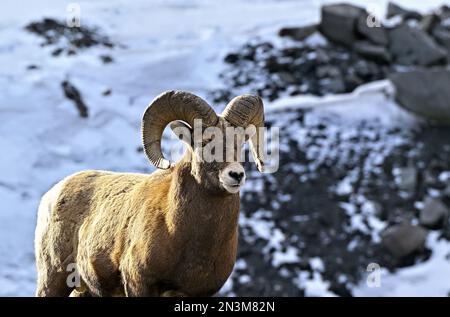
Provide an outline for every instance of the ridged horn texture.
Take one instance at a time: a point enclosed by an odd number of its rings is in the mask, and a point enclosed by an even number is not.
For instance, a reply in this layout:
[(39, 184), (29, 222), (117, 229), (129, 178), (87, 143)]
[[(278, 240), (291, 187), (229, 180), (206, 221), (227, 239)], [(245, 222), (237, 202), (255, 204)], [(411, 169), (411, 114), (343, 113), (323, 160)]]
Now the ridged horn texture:
[(167, 91), (155, 98), (150, 104), (143, 115), (142, 124), (142, 129), (143, 149), (150, 162), (156, 167), (162, 169), (168, 169), (170, 166), (170, 161), (164, 158), (161, 148), (161, 142), (162, 134), (167, 124), (173, 121), (180, 120), (184, 121), (193, 127), (194, 125), (194, 119), (202, 119), (202, 126), (215, 126), (218, 121), (218, 117), (208, 103), (201, 98), (191, 93), (182, 91)]
[(233, 126), (246, 128), (251, 124), (255, 126), (256, 132), (250, 139), (250, 148), (258, 169), (258, 170), (262, 172), (264, 167), (264, 129), (259, 129), (264, 127), (264, 106), (261, 98), (257, 96), (247, 94), (236, 97), (230, 101), (222, 113), (223, 118), (230, 122)]

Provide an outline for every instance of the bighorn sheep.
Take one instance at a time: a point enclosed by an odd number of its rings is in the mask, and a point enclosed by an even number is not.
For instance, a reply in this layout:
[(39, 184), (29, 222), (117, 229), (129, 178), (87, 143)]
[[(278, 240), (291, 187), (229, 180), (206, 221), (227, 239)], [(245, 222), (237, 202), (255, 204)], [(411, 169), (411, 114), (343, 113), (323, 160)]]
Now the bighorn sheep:
[[(171, 128), (194, 129), (194, 119), (202, 119), (202, 132), (211, 126), (225, 131), (227, 127), (244, 127), (255, 126), (254, 133), (250, 138), (250, 147), (259, 171), (263, 169), (263, 140), (264, 113), (262, 100), (257, 96), (245, 95), (234, 98), (227, 106), (222, 115), (217, 115), (203, 99), (188, 92), (168, 91), (155, 98), (144, 113), (142, 124), (143, 148), (150, 162), (160, 169), (149, 175), (118, 173), (102, 171), (84, 171), (65, 178), (44, 195), (39, 208), (35, 239), (36, 262), (38, 275), (36, 296), (209, 296), (217, 292), (226, 281), (235, 263), (238, 233), (239, 189), (245, 181), (244, 169), (239, 162), (243, 144), (248, 136), (243, 135), (230, 145), (223, 140), (216, 140), (225, 154), (235, 152), (232, 161), (206, 161), (200, 156), (201, 150), (211, 142), (212, 137), (203, 132), (201, 142), (194, 142), (192, 137), (184, 140), (189, 146), (182, 159), (173, 165), (162, 155), (161, 140), (163, 129), (172, 121)], [(82, 283), (76, 288), (70, 288), (67, 283), (68, 274), (67, 266), (74, 262)]]

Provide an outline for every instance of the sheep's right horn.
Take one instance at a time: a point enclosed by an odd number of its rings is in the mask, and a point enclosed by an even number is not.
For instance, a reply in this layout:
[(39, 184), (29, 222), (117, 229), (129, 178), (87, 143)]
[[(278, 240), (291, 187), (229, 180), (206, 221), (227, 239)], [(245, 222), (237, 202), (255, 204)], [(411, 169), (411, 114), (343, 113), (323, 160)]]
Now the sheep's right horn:
[(263, 132), (264, 124), (264, 108), (262, 99), (258, 96), (250, 95), (247, 94), (236, 97), (230, 101), (222, 113), (223, 117), (234, 126), (246, 127), (252, 124), (256, 127), (256, 132), (250, 139), (250, 148), (256, 164), (259, 171), (263, 172), (264, 168), (264, 130)]
[(150, 104), (143, 115), (142, 124), (142, 130), (143, 148), (146, 155), (152, 164), (158, 168), (167, 170), (170, 166), (170, 162), (164, 158), (161, 149), (161, 139), (163, 131), (167, 124), (176, 120), (180, 120), (184, 121), (193, 127), (194, 125), (194, 119), (202, 119), (203, 126), (212, 126), (217, 125), (218, 117), (208, 103), (201, 98), (191, 93), (182, 91), (167, 91), (155, 98)]

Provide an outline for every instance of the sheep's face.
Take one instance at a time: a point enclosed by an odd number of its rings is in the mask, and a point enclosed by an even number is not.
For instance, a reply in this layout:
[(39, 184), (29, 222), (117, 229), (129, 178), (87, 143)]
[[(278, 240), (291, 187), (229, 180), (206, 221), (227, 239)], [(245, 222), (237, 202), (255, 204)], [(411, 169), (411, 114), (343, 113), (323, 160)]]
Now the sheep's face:
[(190, 147), (192, 175), (203, 185), (208, 189), (213, 191), (234, 194), (238, 193), (245, 180), (245, 172), (241, 163), (242, 149), (245, 142), (255, 131), (251, 129), (235, 128), (223, 118), (220, 118), (217, 125), (213, 127), (203, 128), (197, 132), (183, 122), (178, 121), (171, 126), (175, 133)]

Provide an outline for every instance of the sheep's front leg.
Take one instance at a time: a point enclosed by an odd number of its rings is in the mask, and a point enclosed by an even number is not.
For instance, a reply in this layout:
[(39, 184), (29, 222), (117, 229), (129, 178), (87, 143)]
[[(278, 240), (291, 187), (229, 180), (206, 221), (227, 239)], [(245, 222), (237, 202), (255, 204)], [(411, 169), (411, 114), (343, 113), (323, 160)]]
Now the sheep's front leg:
[(87, 290), (85, 291), (78, 291), (77, 289), (73, 289), (69, 296), (70, 297), (91, 297), (91, 295)]
[(82, 282), (80, 287), (74, 288), (70, 294), (69, 297), (92, 297), (92, 296), (84, 282)]
[(127, 297), (154, 297), (158, 295), (156, 288), (147, 286), (155, 283), (153, 283), (147, 279), (144, 279), (141, 274), (134, 272), (134, 274), (128, 273), (130, 272), (122, 271), (122, 278), (124, 295)]

